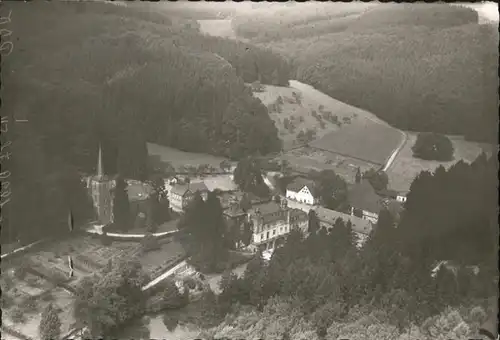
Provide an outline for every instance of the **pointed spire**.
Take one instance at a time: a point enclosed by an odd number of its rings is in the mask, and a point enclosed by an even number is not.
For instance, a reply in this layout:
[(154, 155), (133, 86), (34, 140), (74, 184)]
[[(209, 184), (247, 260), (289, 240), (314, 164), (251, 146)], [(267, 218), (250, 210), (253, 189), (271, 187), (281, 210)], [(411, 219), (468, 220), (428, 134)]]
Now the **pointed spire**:
[(102, 161), (102, 153), (101, 144), (99, 144), (98, 157), (97, 172), (97, 176), (98, 178), (102, 178), (104, 174), (103, 170)]

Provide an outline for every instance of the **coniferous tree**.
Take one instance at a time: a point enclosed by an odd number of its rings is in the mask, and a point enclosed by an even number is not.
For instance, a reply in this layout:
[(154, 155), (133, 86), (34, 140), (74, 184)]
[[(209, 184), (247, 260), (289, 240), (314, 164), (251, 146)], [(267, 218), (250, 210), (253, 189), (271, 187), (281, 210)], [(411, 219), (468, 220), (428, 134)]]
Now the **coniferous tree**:
[(308, 214), (308, 232), (313, 234), (317, 232), (318, 231), (320, 227), (320, 223), (316, 213), (314, 210), (310, 210)]
[(45, 340), (50, 340), (59, 338), (61, 334), (61, 322), (58, 314), (53, 304), (51, 303), (46, 307), (42, 313), (41, 317), (38, 331), (39, 333), (40, 339)]
[(167, 279), (165, 283), (164, 282), (165, 287), (163, 291), (162, 302), (165, 308), (170, 309), (174, 309), (178, 308), (183, 305), (183, 298), (179, 291), (174, 281), (170, 279)]
[(355, 176), (355, 183), (360, 183), (362, 178), (360, 170), (360, 169), (358, 166)]
[(130, 206), (128, 194), (126, 190), (127, 184), (121, 176), (116, 179), (116, 184), (114, 190), (113, 214), (114, 218), (114, 223), (122, 230), (126, 230), (130, 229), (131, 225), (131, 219)]
[(245, 246), (246, 246), (250, 245), (252, 241), (253, 231), (253, 227), (252, 222), (248, 221), (245, 221), (244, 223), (242, 236), (241, 240)]

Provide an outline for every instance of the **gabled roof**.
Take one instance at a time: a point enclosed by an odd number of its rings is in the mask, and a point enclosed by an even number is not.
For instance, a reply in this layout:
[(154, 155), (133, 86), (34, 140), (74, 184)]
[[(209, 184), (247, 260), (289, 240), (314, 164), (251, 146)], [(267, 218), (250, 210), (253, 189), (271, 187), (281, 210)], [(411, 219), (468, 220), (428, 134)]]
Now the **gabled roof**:
[(235, 204), (229, 204), (229, 205), (223, 212), (224, 215), (231, 217), (241, 216), (246, 215), (246, 214), (237, 203), (233, 203)]
[(209, 191), (206, 185), (202, 182), (193, 182), (195, 183), (185, 184), (177, 184), (173, 186), (171, 192), (177, 194), (181, 196), (183, 196), (187, 193), (188, 189), (189, 191), (194, 193), (198, 191), (201, 192), (205, 192)]
[(315, 186), (313, 181), (301, 177), (297, 177), (287, 186), (287, 190), (293, 191), (294, 192), (298, 192), (306, 186), (314, 197), (315, 195)]
[(314, 209), (320, 221), (328, 224), (333, 225), (338, 218), (340, 218), (346, 222), (350, 221), (352, 225), (352, 230), (360, 234), (368, 235), (372, 229), (372, 225), (370, 221), (354, 216), (346, 214), (333, 210), (328, 209), (321, 207)]
[(349, 186), (348, 191), (348, 200), (351, 206), (355, 208), (360, 209), (374, 213), (379, 213), (382, 207), (380, 197), (376, 193), (374, 189), (371, 185), (368, 180), (364, 179), (360, 182)]
[(377, 191), (377, 194), (383, 197), (387, 197), (395, 199), (398, 195), (398, 192), (394, 190), (388, 189), (385, 189)]

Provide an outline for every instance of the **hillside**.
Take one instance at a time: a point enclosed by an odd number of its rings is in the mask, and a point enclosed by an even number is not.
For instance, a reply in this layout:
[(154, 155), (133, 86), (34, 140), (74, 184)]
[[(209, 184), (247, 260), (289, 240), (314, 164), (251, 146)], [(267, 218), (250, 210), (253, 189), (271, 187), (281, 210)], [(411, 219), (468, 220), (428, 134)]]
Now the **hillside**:
[[(498, 80), (496, 75), (498, 66), (497, 44), (498, 40), (497, 26), (491, 25), (479, 25), (476, 11), (469, 8), (439, 4), (384, 4), (353, 14), (351, 9), (345, 8), (342, 14), (326, 18), (319, 12), (314, 19), (304, 13), (304, 22), (299, 22), (300, 11), (290, 12), (274, 22), (265, 16), (254, 18), (239, 16), (232, 21), (235, 32), (260, 46), (266, 46), (293, 60), (296, 70), (296, 78), (315, 87), (334, 98), (369, 111), (397, 128), (414, 131), (433, 131), (441, 133), (464, 135), (469, 139), (477, 141), (496, 141), (497, 127)], [(330, 4), (339, 12), (339, 4)]]
[[(20, 2), (7, 4), (16, 17), (9, 23), (15, 47), (11, 55), (3, 61), (2, 74), (4, 88), (2, 95), (4, 113), (18, 119), (27, 119), (28, 123), (9, 125), (9, 136), (1, 136), (13, 142), (11, 152), (17, 156), (8, 164), (2, 160), (2, 169), (9, 169), (13, 174), (11, 185), (16, 194), (9, 198), (10, 217), (2, 215), (13, 227), (2, 229), (2, 240), (10, 240), (23, 234), (28, 240), (52, 234), (44, 227), (65, 231), (68, 210), (79, 216), (77, 224), (93, 217), (87, 208), (86, 195), (79, 181), (79, 173), (91, 173), (95, 171), (98, 144), (102, 144), (105, 170), (108, 174), (119, 173), (130, 178), (146, 179), (148, 175), (146, 142), (155, 142), (184, 150), (237, 158), (246, 154), (275, 152), (281, 148), (276, 129), (265, 108), (248, 90), (244, 83), (259, 79), (263, 82), (288, 83), (288, 70), (286, 62), (269, 50), (254, 48), (249, 51), (246, 45), (223, 39), (201, 36), (191, 20), (185, 20), (152, 10), (94, 2)], [(69, 205), (68, 194), (74, 197)], [(33, 230), (34, 223), (40, 227)]]

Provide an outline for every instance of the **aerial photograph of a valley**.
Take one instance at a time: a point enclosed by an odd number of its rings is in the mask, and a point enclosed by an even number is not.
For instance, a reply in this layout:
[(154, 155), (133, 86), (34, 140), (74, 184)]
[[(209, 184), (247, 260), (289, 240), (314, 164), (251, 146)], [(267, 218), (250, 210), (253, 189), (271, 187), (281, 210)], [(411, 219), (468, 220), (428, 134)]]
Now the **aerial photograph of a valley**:
[(1, 106), (1, 340), (165, 339), (170, 340), (494, 340), (498, 339), (499, 253), (498, 191), (499, 61), (498, 5), (493, 2), (460, 3), (322, 2), (241, 2), (33, 0), (0, 2)]

